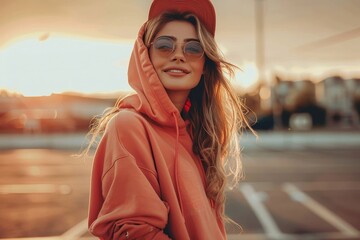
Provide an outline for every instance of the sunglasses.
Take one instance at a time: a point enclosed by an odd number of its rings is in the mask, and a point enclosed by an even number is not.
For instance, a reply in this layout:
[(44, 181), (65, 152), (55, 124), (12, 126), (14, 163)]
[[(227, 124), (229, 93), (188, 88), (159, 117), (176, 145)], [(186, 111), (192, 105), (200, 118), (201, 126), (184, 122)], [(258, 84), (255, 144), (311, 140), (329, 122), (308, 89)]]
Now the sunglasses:
[[(165, 36), (160, 36), (149, 45), (153, 45), (154, 49), (156, 53), (163, 57), (168, 57), (175, 51), (176, 47), (176, 42), (173, 38)], [(190, 41), (185, 42), (182, 48), (184, 56), (188, 61), (197, 60), (201, 58), (204, 54), (204, 50), (202, 46), (199, 41), (194, 40), (190, 40)]]

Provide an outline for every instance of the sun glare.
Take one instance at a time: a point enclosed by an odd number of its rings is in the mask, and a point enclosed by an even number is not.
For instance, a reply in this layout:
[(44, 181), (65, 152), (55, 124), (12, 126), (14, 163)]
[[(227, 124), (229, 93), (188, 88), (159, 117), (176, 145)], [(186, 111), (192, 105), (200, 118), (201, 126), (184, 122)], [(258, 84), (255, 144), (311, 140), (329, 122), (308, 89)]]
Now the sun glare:
[(26, 96), (40, 96), (69, 91), (73, 92), (88, 93), (114, 92), (124, 90), (130, 90), (127, 80), (127, 66), (133, 44), (133, 41), (113, 42), (90, 39), (83, 39), (54, 34), (43, 34), (35, 36), (28, 36), (13, 42), (6, 47), (0, 50), (0, 88), (9, 89), (9, 90), (19, 92)]
[(235, 77), (236, 81), (235, 84), (240, 86), (244, 88), (248, 88), (251, 87), (257, 82), (258, 78), (258, 72), (257, 68), (255, 64), (251, 62), (247, 62), (241, 65), (240, 66), (240, 70), (237, 70), (235, 73)]

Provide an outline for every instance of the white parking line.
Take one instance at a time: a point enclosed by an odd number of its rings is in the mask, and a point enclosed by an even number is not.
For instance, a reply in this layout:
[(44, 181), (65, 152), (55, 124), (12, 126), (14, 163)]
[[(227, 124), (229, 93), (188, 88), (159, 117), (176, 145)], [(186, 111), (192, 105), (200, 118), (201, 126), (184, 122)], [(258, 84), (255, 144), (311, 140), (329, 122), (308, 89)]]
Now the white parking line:
[(71, 193), (71, 187), (68, 185), (64, 185), (44, 184), (10, 184), (6, 185), (0, 185), (0, 194), (29, 194), (36, 193), (34, 194), (47, 193), (51, 193), (49, 194), (56, 193), (66, 195)]
[(61, 236), (62, 239), (67, 240), (71, 240), (78, 239), (83, 235), (88, 232), (88, 226), (87, 228), (88, 220), (87, 218), (77, 224), (73, 227), (67, 231), (63, 234)]
[(301, 203), (305, 206), (311, 210), (320, 217), (332, 225), (340, 231), (346, 236), (352, 237), (356, 237), (360, 236), (359, 231), (335, 214), (303, 192), (293, 184), (289, 183), (283, 184), (283, 189), (293, 200)]
[(276, 223), (262, 202), (262, 197), (260, 197), (259, 193), (255, 192), (254, 188), (249, 184), (244, 183), (240, 185), (240, 190), (243, 194), (245, 198), (248, 202), (257, 217), (265, 231), (266, 235), (270, 238), (275, 239), (286, 239), (288, 240), (293, 238), (286, 237), (282, 232), (281, 232)]

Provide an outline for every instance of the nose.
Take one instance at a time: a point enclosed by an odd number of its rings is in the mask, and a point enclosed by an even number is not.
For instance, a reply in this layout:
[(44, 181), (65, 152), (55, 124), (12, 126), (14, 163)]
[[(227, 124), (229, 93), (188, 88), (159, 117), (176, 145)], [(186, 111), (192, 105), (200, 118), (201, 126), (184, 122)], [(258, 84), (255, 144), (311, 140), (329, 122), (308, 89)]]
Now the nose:
[(181, 47), (177, 46), (176, 47), (173, 53), (172, 52), (171, 60), (174, 61), (185, 61), (186, 59), (184, 55), (183, 49)]

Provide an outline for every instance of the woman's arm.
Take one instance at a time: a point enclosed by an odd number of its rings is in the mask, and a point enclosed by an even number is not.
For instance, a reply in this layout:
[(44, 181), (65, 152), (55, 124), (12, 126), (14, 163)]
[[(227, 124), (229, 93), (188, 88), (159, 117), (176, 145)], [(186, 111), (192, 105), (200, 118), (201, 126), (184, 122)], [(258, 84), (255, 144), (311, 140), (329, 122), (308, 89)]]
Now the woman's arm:
[[(125, 148), (118, 135), (117, 126), (119, 123), (119, 119), (115, 120), (111, 120), (107, 129), (98, 147), (94, 160), (91, 184), (89, 214), (89, 224), (90, 232), (102, 239), (153, 239), (166, 240), (170, 239), (163, 231), (167, 223), (169, 210), (166, 202), (163, 202), (160, 197), (160, 189), (155, 170), (151, 167), (153, 163), (148, 147), (144, 143), (137, 146), (138, 151), (143, 151), (142, 157), (151, 159), (135, 159), (133, 155)], [(123, 132), (129, 132), (127, 138), (130, 142), (135, 140), (140, 141), (138, 133), (133, 136), (130, 129)]]

